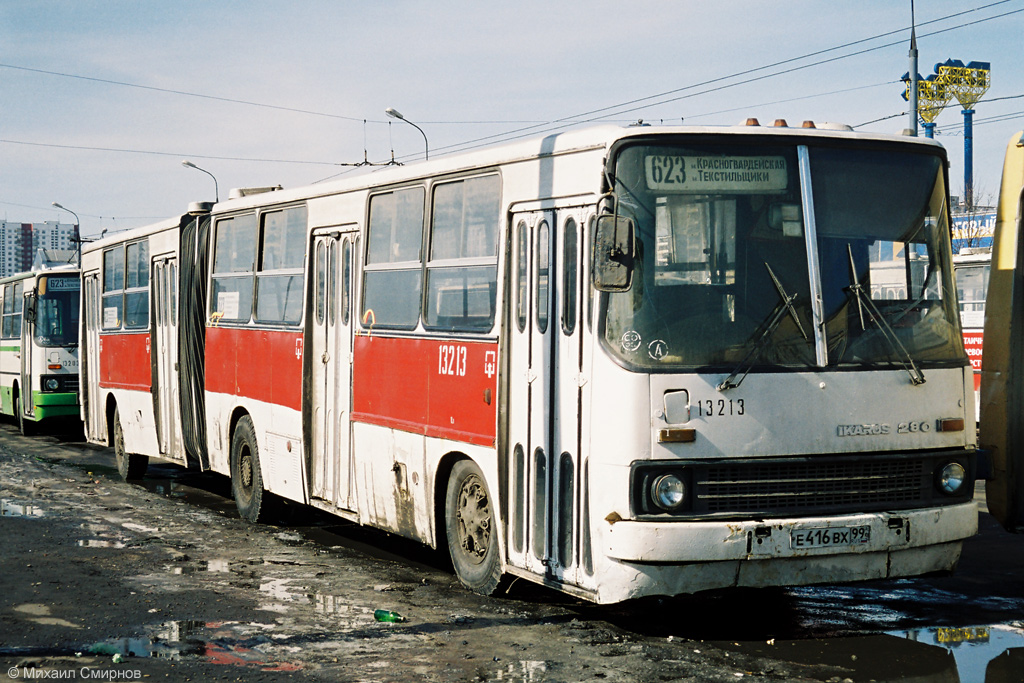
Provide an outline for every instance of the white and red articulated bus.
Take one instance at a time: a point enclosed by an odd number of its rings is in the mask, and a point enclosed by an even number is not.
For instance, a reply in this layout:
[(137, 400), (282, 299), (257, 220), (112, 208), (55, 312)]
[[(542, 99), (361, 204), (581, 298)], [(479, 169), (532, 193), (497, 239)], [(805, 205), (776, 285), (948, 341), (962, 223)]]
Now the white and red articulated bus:
[(945, 152), (934, 141), (856, 133), (844, 128), (599, 127), (552, 135), (296, 189), (238, 193), (208, 210), (87, 245), (83, 259), (87, 383), (84, 414), (91, 442), (116, 444), (125, 475), (137, 476), (150, 456), (227, 474), (242, 516), (258, 521), (275, 495), (449, 550), (461, 582), (488, 595), (510, 577), (522, 577), (602, 603), (726, 587), (810, 584), (915, 575), (955, 567), (963, 539), (976, 532), (973, 378), (963, 344), (952, 268)]

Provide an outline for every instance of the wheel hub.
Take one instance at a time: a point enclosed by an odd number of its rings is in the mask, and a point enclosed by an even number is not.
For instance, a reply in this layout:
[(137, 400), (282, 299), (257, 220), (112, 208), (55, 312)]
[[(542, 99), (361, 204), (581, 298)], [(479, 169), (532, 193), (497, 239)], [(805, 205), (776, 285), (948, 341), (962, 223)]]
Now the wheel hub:
[(475, 474), (464, 481), (459, 493), (457, 512), (459, 541), (460, 545), (471, 561), (478, 564), (483, 561), (490, 545), (491, 516), (487, 494), (482, 482)]

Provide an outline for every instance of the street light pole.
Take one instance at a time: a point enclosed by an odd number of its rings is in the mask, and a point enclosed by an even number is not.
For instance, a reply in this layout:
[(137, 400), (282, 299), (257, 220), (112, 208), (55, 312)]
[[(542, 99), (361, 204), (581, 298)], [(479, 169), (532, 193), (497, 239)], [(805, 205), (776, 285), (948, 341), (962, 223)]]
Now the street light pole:
[(385, 111), (386, 115), (392, 118), (404, 121), (418, 130), (424, 138), (425, 146), (425, 160), (429, 160), (429, 146), (425, 132), (419, 126), (405, 118), (402, 114), (393, 108), (388, 107)]
[(911, 40), (909, 54), (910, 63), (909, 74), (910, 79), (909, 94), (909, 122), (912, 136), (918, 136), (918, 118), (919, 114), (918, 110), (919, 106), (918, 83), (918, 51), (916, 35), (914, 12), (914, 2), (911, 0), (911, 13), (912, 17), (911, 36)]
[(52, 202), (52, 206), (70, 213), (74, 216), (76, 220), (75, 229), (76, 235), (71, 239), (76, 243), (77, 247), (76, 252), (78, 265), (81, 267), (81, 246), (82, 242), (80, 220), (76, 213), (57, 202)]
[(181, 164), (186, 167), (200, 171), (207, 174), (214, 180), (215, 186), (215, 202), (219, 202), (219, 186), (216, 177), (210, 172), (196, 165), (188, 160), (182, 160)]

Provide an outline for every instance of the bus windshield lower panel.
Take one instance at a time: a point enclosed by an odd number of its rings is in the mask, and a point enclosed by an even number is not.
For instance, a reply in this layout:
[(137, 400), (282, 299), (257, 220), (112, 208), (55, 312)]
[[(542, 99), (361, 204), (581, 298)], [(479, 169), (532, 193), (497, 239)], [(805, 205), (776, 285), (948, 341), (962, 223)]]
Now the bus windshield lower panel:
[[(908, 353), (915, 363), (963, 363), (953, 285), (942, 159), (935, 154), (843, 146), (810, 146), (802, 157), (809, 166), (810, 187), (801, 187), (798, 144), (633, 144), (621, 150), (613, 168), (619, 214), (632, 218), (636, 227), (636, 255), (631, 289), (603, 297), (603, 343), (625, 366), (650, 370), (735, 369), (738, 363), (761, 369), (818, 369), (814, 323), (824, 322), (823, 342), (828, 366), (903, 366)], [(823, 322), (814, 319), (806, 230), (817, 239)], [(814, 221), (803, 216), (804, 192), (813, 194)]]

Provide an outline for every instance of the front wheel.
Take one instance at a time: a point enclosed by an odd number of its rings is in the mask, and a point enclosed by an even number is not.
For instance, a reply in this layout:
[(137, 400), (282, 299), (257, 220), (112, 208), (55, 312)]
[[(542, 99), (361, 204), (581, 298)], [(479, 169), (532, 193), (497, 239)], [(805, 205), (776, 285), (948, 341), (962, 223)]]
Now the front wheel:
[(115, 454), (115, 459), (118, 471), (125, 481), (141, 479), (148, 468), (149, 458), (143, 455), (127, 453), (125, 447), (123, 430), (119, 415), (119, 409), (115, 407), (113, 418), (113, 442)]
[(498, 539), (492, 503), (484, 478), (479, 468), (471, 460), (460, 460), (453, 468), (448, 483), (445, 512), (446, 534), (450, 553), (456, 574), (463, 585), (483, 595), (493, 595), (497, 590), (503, 577), (498, 547)]
[(34, 436), (37, 432), (37, 423), (25, 417), (21, 395), (19, 393), (15, 402), (15, 410), (18, 418), (19, 426), (22, 435), (27, 436)]
[(237, 425), (231, 443), (231, 473), (232, 493), (241, 518), (253, 523), (266, 521), (268, 513), (259, 460), (259, 453), (253, 424), (250, 416), (242, 416)]

